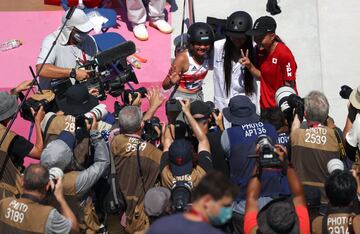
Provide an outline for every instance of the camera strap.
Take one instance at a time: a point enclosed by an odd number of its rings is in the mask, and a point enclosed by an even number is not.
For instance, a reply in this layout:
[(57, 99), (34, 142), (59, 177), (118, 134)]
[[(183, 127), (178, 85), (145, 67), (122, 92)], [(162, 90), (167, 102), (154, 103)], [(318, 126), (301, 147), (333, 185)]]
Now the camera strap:
[(120, 204), (117, 192), (116, 185), (116, 172), (115, 165), (111, 149), (110, 148), (108, 144), (108, 148), (110, 159), (110, 170), (112, 193), (113, 199), (114, 197), (113, 202), (114, 202), (116, 207), (119, 207), (120, 205)]
[(21, 195), (21, 198), (25, 198), (33, 201), (34, 202), (41, 204), (42, 204), (41, 200), (38, 198), (30, 194), (27, 194), (25, 193)]
[(179, 86), (179, 85), (180, 84), (176, 83), (173, 90), (170, 95), (169, 98), (169, 100), (172, 99)]
[(344, 163), (345, 166), (347, 166), (347, 163), (345, 161), (347, 157), (346, 152), (344, 147), (344, 143), (342, 137), (341, 138), (340, 133), (339, 131), (335, 126), (334, 131), (338, 144), (340, 156), (340, 158)]
[(145, 185), (145, 184), (143, 172), (141, 166), (140, 160), (140, 156), (139, 149), (140, 143), (137, 144), (136, 154), (137, 160), (139, 171), (140, 176), (142, 183), (142, 187), (145, 195), (146, 192)]

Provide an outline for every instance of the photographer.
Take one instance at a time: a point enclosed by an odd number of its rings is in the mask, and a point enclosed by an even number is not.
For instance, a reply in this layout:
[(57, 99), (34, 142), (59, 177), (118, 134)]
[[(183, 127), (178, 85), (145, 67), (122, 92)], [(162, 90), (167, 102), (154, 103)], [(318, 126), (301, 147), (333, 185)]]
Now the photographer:
[[(145, 229), (149, 224), (148, 219), (144, 211), (144, 207), (143, 203), (145, 194), (148, 189), (154, 186), (159, 174), (159, 166), (162, 152), (153, 145), (141, 139), (144, 124), (141, 110), (135, 106), (125, 106), (119, 113), (119, 120), (120, 134), (116, 135), (111, 142), (111, 149), (115, 164), (116, 170), (117, 188), (124, 194), (127, 205), (127, 210), (125, 211), (126, 219), (126, 224), (123, 225), (127, 232), (131, 233)], [(110, 229), (110, 233), (117, 233), (122, 229), (119, 216), (108, 217), (111, 219), (109, 225)]]
[[(43, 140), (41, 132), (40, 124), (43, 119), (45, 114), (42, 106), (36, 114), (32, 111), (35, 121), (36, 140), (34, 145), (28, 140), (12, 131), (9, 131), (1, 145), (0, 152), (0, 195), (0, 200), (6, 197), (18, 195), (21, 193), (21, 187), (18, 182), (20, 176), (20, 172), (23, 167), (24, 157), (29, 156), (35, 159), (39, 159), (43, 148)], [(29, 88), (31, 81), (25, 81), (10, 91), (13, 95), (6, 92), (0, 92), (0, 137), (4, 136), (6, 129), (6, 127), (16, 112), (18, 105), (16, 95)]]
[[(351, 173), (345, 171), (337, 170), (332, 172), (330, 176), (327, 180), (325, 186), (326, 194), (329, 199), (329, 203), (327, 212), (324, 216), (320, 216), (315, 219), (312, 223), (312, 233), (317, 234), (321, 234), (325, 232), (330, 233), (334, 230), (335, 233), (337, 229), (338, 230), (344, 230), (339, 233), (357, 233), (360, 229), (360, 216), (356, 216), (352, 209), (355, 199), (357, 199), (357, 185), (356, 181)], [(323, 230), (324, 227), (327, 230)]]
[[(44, 150), (41, 157), (41, 164), (49, 168), (57, 167), (64, 171), (63, 183), (63, 187), (65, 197), (79, 221), (81, 230), (91, 232), (89, 231), (96, 232), (99, 228), (99, 223), (96, 216), (93, 212), (94, 209), (90, 193), (92, 188), (103, 175), (110, 165), (110, 161), (108, 148), (97, 129), (97, 123), (95, 119), (91, 126), (86, 126), (90, 129), (91, 143), (94, 148), (94, 161), (87, 169), (80, 171), (68, 169), (73, 159), (73, 151), (75, 144), (75, 138), (72, 133), (65, 131), (61, 132), (58, 138), (50, 143), (48, 145)], [(60, 157), (62, 160), (58, 161)]]
[(195, 153), (192, 145), (189, 140), (173, 138), (174, 134), (173, 134), (171, 125), (167, 127), (165, 134), (163, 154), (160, 167), (162, 183), (166, 187), (171, 188), (175, 185), (177, 181), (184, 181), (190, 185), (190, 188), (196, 187), (202, 177), (213, 168), (211, 159), (210, 146), (206, 135), (202, 130), (190, 112), (190, 100), (182, 100), (180, 102), (182, 106), (182, 110), (194, 134), (198, 141), (198, 146), (197, 153)]
[[(79, 225), (75, 216), (68, 205), (63, 194), (63, 183), (61, 177), (56, 178), (56, 183), (52, 180), (49, 179), (49, 171), (45, 167), (38, 164), (31, 164), (25, 171), (22, 181), (22, 186), (24, 191), (20, 198), (8, 198), (0, 201), (0, 233), (22, 233), (26, 232), (31, 233), (43, 233), (47, 234), (54, 233), (67, 233), (71, 232), (75, 233), (79, 233)], [(44, 204), (53, 194), (60, 206), (60, 213), (52, 207)]]
[(85, 85), (81, 84), (77, 84), (68, 88), (65, 94), (65, 97), (61, 99), (57, 99), (57, 104), (59, 108), (60, 112), (56, 113), (48, 112), (41, 124), (42, 130), (45, 140), (45, 146), (53, 140), (57, 138), (60, 133), (64, 130), (71, 132), (76, 135), (76, 145), (74, 151), (74, 158), (73, 169), (81, 169), (85, 168), (88, 161), (89, 149), (90, 146), (89, 141), (90, 135), (84, 119), (89, 118), (100, 122), (97, 124), (98, 130), (110, 130), (111, 125), (99, 120), (103, 118), (108, 113), (104, 105), (99, 105), (97, 98), (89, 94)]
[(344, 128), (343, 133), (345, 137), (345, 147), (346, 153), (350, 160), (355, 161), (355, 157), (359, 148), (360, 139), (359, 135), (360, 121), (359, 113), (358, 115), (360, 108), (360, 104), (359, 100), (360, 96), (360, 86), (353, 90), (348, 98), (349, 99), (348, 114), (346, 124)]
[(311, 91), (304, 99), (304, 116), (306, 120), (306, 125), (304, 128), (300, 127), (300, 122), (297, 114), (295, 115), (290, 136), (291, 142), (291, 159), (290, 159), (299, 175), (300, 179), (304, 185), (313, 186), (319, 188), (321, 192), (321, 203), (327, 203), (327, 200), (324, 188), (324, 184), (329, 174), (327, 170), (327, 163), (334, 158), (340, 158), (340, 150), (338, 141), (335, 134), (335, 130), (323, 125), (328, 116), (329, 110), (329, 104), (327, 99), (324, 94), (318, 91)]
[(246, 195), (246, 189), (251, 178), (257, 160), (250, 156), (256, 155), (256, 145), (260, 138), (266, 138), (267, 142), (264, 148), (269, 148), (270, 152), (261, 151), (259, 158), (270, 155), (274, 162), (274, 166), (261, 165), (264, 167), (262, 175), (263, 185), (261, 192), (261, 196), (259, 199), (259, 206), (262, 207), (274, 197), (289, 193), (287, 183), (286, 177), (276, 163), (277, 158), (271, 150), (273, 147), (271, 143), (277, 141), (277, 134), (275, 129), (272, 125), (259, 121), (259, 117), (256, 113), (256, 107), (247, 96), (238, 95), (230, 99), (229, 106), (223, 109), (223, 113), (225, 117), (233, 126), (225, 130), (221, 137), (221, 143), (229, 162), (231, 180), (239, 187), (240, 191), (234, 202), (233, 207), (234, 214), (232, 224), (237, 233), (243, 233), (243, 216), (245, 211)]
[(182, 233), (191, 234), (220, 234), (221, 232), (213, 227), (211, 225), (221, 225), (227, 222), (232, 217), (231, 205), (236, 194), (237, 190), (227, 177), (220, 172), (213, 171), (204, 176), (193, 192), (193, 201), (191, 209), (184, 213), (177, 214), (162, 218), (158, 220), (152, 225), (147, 233), (150, 234), (169, 234), (167, 233), (178, 234)]
[[(201, 101), (193, 101), (190, 106), (190, 110), (192, 115), (197, 122), (200, 128), (206, 135), (208, 139), (210, 146), (211, 157), (212, 163), (214, 170), (222, 171), (225, 175), (229, 176), (229, 168), (228, 163), (226, 160), (226, 156), (221, 146), (221, 134), (224, 129), (223, 124), (223, 117), (220, 111), (217, 115), (216, 110), (211, 109), (210, 103)], [(198, 146), (198, 142), (195, 136), (191, 139), (196, 150)], [(214, 124), (216, 130), (210, 131), (209, 127), (214, 127)]]
[[(94, 27), (85, 13), (79, 9), (75, 9), (75, 10), (71, 17), (67, 22), (54, 48), (47, 59), (45, 64), (39, 75), (40, 75), (40, 86), (44, 89), (49, 89), (51, 79), (65, 79), (70, 78), (73, 84), (76, 80), (80, 81), (89, 78), (90, 71), (82, 69), (78, 67), (93, 59), (93, 57), (98, 51), (97, 46), (94, 38), (88, 34)], [(58, 33), (61, 27), (58, 30), (50, 34), (43, 40), (40, 53), (37, 59), (36, 66), (37, 72), (38, 72)], [(62, 23), (64, 23), (66, 19), (67, 11), (62, 18)]]
[(287, 165), (286, 161), (287, 153), (285, 148), (280, 145), (275, 145), (275, 151), (283, 165), (287, 175), (292, 194), (292, 201), (288, 201), (283, 199), (275, 200), (269, 203), (259, 211), (258, 204), (258, 200), (262, 186), (262, 182), (257, 168), (254, 171), (254, 175), (250, 181), (247, 188), (246, 205), (244, 224), (244, 228), (245, 234), (266, 233), (297, 233), (306, 234), (310, 233), (310, 224), (309, 217), (302, 185), (294, 169), (290, 163)]

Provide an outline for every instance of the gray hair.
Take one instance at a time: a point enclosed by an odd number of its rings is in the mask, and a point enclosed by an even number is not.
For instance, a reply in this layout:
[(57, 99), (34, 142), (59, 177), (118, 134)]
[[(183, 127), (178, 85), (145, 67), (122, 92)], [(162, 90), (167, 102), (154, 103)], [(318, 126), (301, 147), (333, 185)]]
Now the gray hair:
[(325, 95), (322, 93), (318, 91), (312, 91), (305, 97), (304, 104), (304, 111), (306, 115), (307, 120), (312, 121), (316, 121), (321, 123), (325, 122), (328, 116), (329, 110), (329, 104), (327, 99)]
[(135, 106), (124, 106), (119, 113), (119, 118), (118, 116), (119, 121), (119, 125), (121, 132), (130, 134), (134, 133), (140, 129), (142, 120), (142, 114), (141, 109)]

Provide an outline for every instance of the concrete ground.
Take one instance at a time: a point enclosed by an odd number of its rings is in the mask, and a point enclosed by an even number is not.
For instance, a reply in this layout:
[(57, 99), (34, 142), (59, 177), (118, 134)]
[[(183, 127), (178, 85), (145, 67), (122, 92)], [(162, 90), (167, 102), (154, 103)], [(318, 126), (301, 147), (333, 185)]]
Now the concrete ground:
[[(360, 47), (356, 44), (360, 39), (360, 32), (357, 28), (357, 22), (360, 22), (360, 1), (354, 0), (342, 1), (320, 0), (311, 1), (293, 0), (279, 0), (282, 13), (274, 17), (278, 25), (277, 33), (285, 42), (292, 51), (298, 64), (297, 77), (298, 88), (300, 96), (305, 96), (310, 90), (318, 90), (324, 92), (330, 103), (330, 115), (334, 118), (337, 125), (342, 128), (345, 122), (347, 113), (346, 107), (347, 101), (340, 98), (339, 94), (340, 86), (346, 84), (354, 88), (360, 85), (357, 78), (360, 71), (359, 60), (356, 55), (360, 53)], [(253, 21), (263, 15), (270, 15), (266, 11), (266, 0), (193, 0), (195, 8), (195, 20), (205, 22), (207, 16), (225, 18), (233, 12), (240, 10), (247, 11), (253, 17)], [(183, 0), (169, 0), (175, 10), (173, 14), (173, 25), (175, 29), (172, 35), (173, 41), (177, 38), (181, 31), (182, 10)], [(204, 93), (207, 100), (212, 100), (213, 96), (212, 71), (208, 75), (205, 81)]]

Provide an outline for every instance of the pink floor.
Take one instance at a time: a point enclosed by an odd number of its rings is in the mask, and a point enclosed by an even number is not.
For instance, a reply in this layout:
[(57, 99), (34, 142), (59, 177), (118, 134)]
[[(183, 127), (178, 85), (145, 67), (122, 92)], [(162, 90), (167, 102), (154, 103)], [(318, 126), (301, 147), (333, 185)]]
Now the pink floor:
[[(29, 66), (35, 67), (36, 60), (43, 38), (48, 34), (56, 30), (60, 23), (64, 11), (41, 11), (37, 12), (27, 11), (19, 11), (15, 12), (0, 12), (0, 43), (12, 39), (19, 39), (23, 41), (23, 46), (6, 52), (0, 52), (0, 68), (1, 72), (0, 85), (0, 90), (8, 90), (24, 80), (28, 80), (32, 78), (31, 74), (29, 70)], [(171, 36), (162, 34), (151, 27), (148, 27), (149, 35), (150, 40), (143, 42), (136, 40), (123, 19), (127, 16), (122, 12), (118, 10), (118, 27), (110, 29), (109, 31), (118, 33), (128, 40), (134, 41), (142, 57), (146, 58), (149, 62), (142, 64), (142, 69), (135, 69), (139, 81), (141, 86), (151, 87), (160, 85), (168, 70), (170, 65), (170, 47)], [(30, 123), (18, 117), (12, 129), (16, 132), (26, 137), (28, 136)], [(105, 102), (108, 106), (110, 111), (112, 111), (114, 98), (110, 97)], [(163, 120), (165, 118), (164, 109), (165, 108), (161, 107), (158, 114)], [(143, 108), (146, 109), (148, 102), (143, 100), (144, 105)]]

